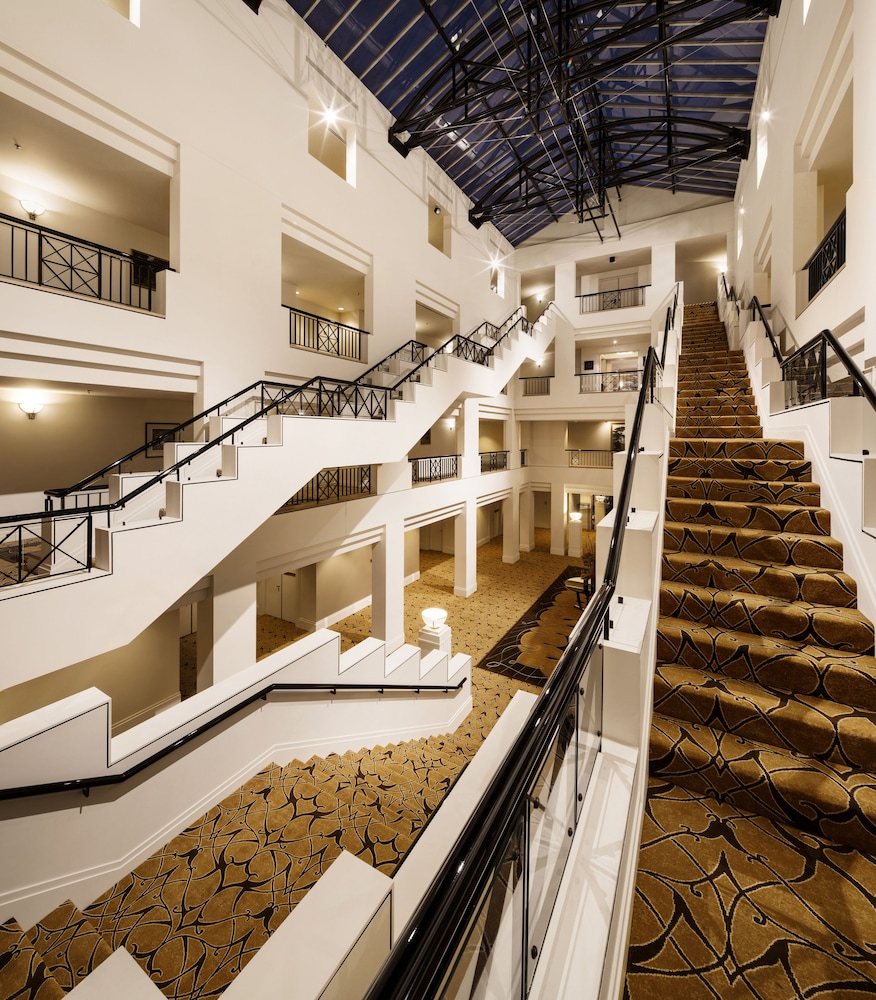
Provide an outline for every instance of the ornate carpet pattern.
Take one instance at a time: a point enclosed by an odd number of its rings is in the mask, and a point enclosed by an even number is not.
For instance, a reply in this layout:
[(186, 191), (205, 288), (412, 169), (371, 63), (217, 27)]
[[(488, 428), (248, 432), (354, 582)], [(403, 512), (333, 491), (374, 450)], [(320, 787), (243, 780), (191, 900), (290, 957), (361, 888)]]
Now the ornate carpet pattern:
[(483, 669), (541, 687), (552, 672), (567, 643), (570, 632), (580, 616), (574, 593), (565, 589), (566, 578), (579, 575), (579, 570), (563, 570), (557, 579), (487, 654), (479, 665)]
[(842, 545), (830, 535), (830, 514), (824, 509), (801, 443), (762, 439), (741, 352), (730, 352), (714, 304), (685, 307), (676, 432), (670, 450), (649, 783), (627, 965), (626, 996), (630, 1000), (671, 997), (776, 1000), (819, 996), (840, 1000), (876, 995), (876, 910), (876, 665), (873, 624), (856, 609), (856, 582), (843, 571)]
[[(537, 692), (534, 686), (475, 666), (472, 679), (473, 711), (454, 734), (266, 767), (81, 911), (67, 901), (27, 932), (12, 921), (0, 927), (0, 1000), (52, 1000), (65, 994), (117, 947), (126, 947), (168, 998), (199, 1000), (218, 996), (344, 849), (391, 875), (518, 688)], [(478, 594), (467, 600), (452, 598), (453, 558), (439, 553), (421, 553), (421, 578), (406, 589), (406, 624), (409, 642), (420, 627), (420, 612), (441, 593), (443, 606), (450, 606), (454, 649), (465, 649), (481, 660), (495, 643), (495, 635), (516, 622), (541, 590), (556, 594), (559, 569), (580, 574), (578, 562), (547, 554), (542, 531), (536, 552), (523, 553), (519, 564), (503, 565), (501, 538), (478, 550)], [(261, 615), (257, 643), (265, 652), (287, 643), (297, 630), (289, 623)], [(365, 616), (361, 612), (337, 626), (347, 647), (359, 639)], [(555, 649), (562, 641), (560, 619), (571, 629), (579, 614), (564, 613), (547, 621)], [(533, 605), (549, 616), (553, 605), (545, 596)], [(188, 642), (193, 668), (194, 638)]]

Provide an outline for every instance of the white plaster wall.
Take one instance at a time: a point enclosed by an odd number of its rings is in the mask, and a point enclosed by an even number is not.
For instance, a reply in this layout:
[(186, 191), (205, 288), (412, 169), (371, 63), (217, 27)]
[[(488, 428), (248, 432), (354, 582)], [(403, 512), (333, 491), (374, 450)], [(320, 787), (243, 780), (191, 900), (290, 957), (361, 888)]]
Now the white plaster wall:
[[(368, 347), (377, 358), (413, 335), (416, 286), (427, 288), (457, 308), (461, 330), (471, 328), (485, 318), (500, 322), (516, 305), (516, 281), (508, 279), (506, 299), (490, 292), (485, 267), (489, 242), (510, 250), (490, 226), (477, 231), (467, 223), (465, 198), (448, 182), (454, 226), (452, 259), (434, 251), (426, 239), (427, 187), (436, 167), (419, 151), (404, 159), (385, 143), (389, 117), (284, 4), (264, 4), (258, 18), (241, 3), (229, 0), (207, 7), (193, 0), (153, 0), (144, 12), (139, 30), (101, 3), (72, 6), (63, 0), (38, 0), (5, 11), (0, 89), (167, 173), (171, 185), (169, 253), (177, 273), (168, 274), (167, 318), (160, 320), (90, 303), (76, 303), (5, 284), (0, 290), (5, 330), (40, 339), (54, 338), (196, 360), (203, 364), (202, 399), (213, 402), (268, 371), (287, 374), (362, 370), (359, 366), (290, 350), (281, 300), (281, 233), (369, 269), (367, 319), (374, 336)], [(311, 84), (344, 97), (358, 147), (355, 187), (307, 154), (307, 90)], [(119, 80), (150, 80), (149, 87), (119, 86)], [(72, 229), (77, 213), (68, 212)]]

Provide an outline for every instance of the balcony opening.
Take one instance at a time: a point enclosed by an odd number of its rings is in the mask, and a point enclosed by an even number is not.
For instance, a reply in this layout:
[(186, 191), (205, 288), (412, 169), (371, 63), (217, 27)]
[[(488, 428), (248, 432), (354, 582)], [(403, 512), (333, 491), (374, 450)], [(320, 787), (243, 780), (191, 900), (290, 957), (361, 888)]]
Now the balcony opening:
[(310, 102), (308, 124), (308, 153), (337, 175), (355, 187), (355, 130), (351, 123), (345, 121), (340, 111), (332, 104), (325, 103), (317, 96), (313, 96)]
[(287, 314), (289, 344), (293, 347), (357, 361), (366, 361), (368, 356), (367, 345), (369, 332), (365, 328), (366, 274), (284, 234), (282, 238), (282, 303)]
[(447, 256), (451, 257), (451, 219), (450, 214), (442, 204), (431, 197), (428, 200), (428, 243)]
[(59, 292), (163, 314), (163, 269), (177, 266), (170, 253), (172, 164), (167, 164), (167, 173), (6, 95), (0, 95), (0, 119), (14, 140), (0, 167), (0, 279), (36, 285)]
[(526, 307), (526, 315), (530, 322), (537, 321), (555, 297), (555, 270), (552, 266), (521, 272), (521, 303)]
[(651, 281), (651, 253), (650, 248), (603, 256), (579, 262), (576, 266), (576, 293), (581, 314), (639, 306), (644, 305), (646, 290)]

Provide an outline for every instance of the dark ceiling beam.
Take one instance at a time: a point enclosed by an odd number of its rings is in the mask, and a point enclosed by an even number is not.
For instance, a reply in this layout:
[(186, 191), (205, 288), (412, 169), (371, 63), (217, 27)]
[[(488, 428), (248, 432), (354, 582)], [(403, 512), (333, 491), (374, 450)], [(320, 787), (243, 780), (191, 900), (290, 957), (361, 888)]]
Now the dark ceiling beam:
[[(437, 119), (452, 119), (455, 112), (463, 112), (463, 118), (447, 126), (456, 130), (488, 119), (492, 115), (502, 118), (520, 103), (517, 93), (533, 69), (527, 63), (513, 67), (492, 64), (486, 67), (488, 73), (495, 74), (496, 80), (486, 80), (480, 72), (481, 64), (471, 66), (460, 52), (452, 65), (464, 74), (465, 98), (459, 96), (460, 84), (440, 88), (443, 98), (429, 93), (429, 108), (415, 113), (413, 108), (426, 98), (427, 84), (396, 120), (390, 130), (390, 141), (398, 148), (392, 137), (404, 131), (410, 136), (404, 143), (409, 149), (423, 142), (418, 137), (430, 131)], [(594, 52), (612, 48), (609, 44), (578, 43), (540, 69), (549, 78), (555, 79), (564, 61), (579, 61), (589, 67), (576, 75), (575, 83), (579, 88), (595, 86), (599, 79), (616, 69), (640, 61), (642, 57), (654, 54), (662, 67), (662, 52), (673, 44), (673, 35), (662, 40), (658, 38), (642, 43), (637, 49), (594, 63)], [(624, 35), (653, 27), (658, 28), (668, 15), (664, 12), (647, 18), (640, 24), (624, 26), (617, 30)], [(738, 20), (739, 8), (734, 9), (708, 21), (709, 28), (723, 26)], [(482, 107), (475, 115), (465, 109), (469, 99), (469, 87), (476, 94)], [(485, 100), (494, 93), (507, 94), (511, 93), (491, 108)], [(693, 38), (705, 30), (701, 24), (687, 29), (682, 34)], [(514, 42), (503, 47), (500, 58), (506, 58), (514, 53)], [(436, 85), (447, 71), (446, 65), (432, 76)], [(702, 5), (702, 0), (685, 0), (684, 6), (694, 8)]]
[(260, 5), (263, 0), (243, 0), (247, 7), (248, 7), (252, 10), (258, 15)]

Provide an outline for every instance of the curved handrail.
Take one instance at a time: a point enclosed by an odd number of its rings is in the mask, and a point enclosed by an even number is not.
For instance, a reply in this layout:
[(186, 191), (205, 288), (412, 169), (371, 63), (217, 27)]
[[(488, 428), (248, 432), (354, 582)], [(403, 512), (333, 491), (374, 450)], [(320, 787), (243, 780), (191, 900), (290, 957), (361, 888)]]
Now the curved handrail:
[(503, 760), (465, 828), (395, 944), (366, 995), (366, 1000), (418, 1000), (439, 995), (447, 972), (446, 963), (453, 959), (468, 931), (471, 914), (476, 911), (489, 880), (499, 864), (531, 786), (541, 768), (589, 658), (600, 639), (615, 590), (645, 404), (653, 397), (658, 365), (655, 349), (649, 346), (645, 367), (646, 377), (637, 404), (602, 584), (585, 608), (553, 673), (548, 679), (524, 727)]
[(332, 683), (320, 684), (270, 683), (208, 721), (194, 728), (165, 747), (122, 772), (106, 775), (62, 781), (39, 783), (0, 790), (0, 801), (54, 793), (80, 790), (87, 796), (92, 788), (121, 784), (217, 726), (256, 701), (267, 699), (268, 695), (276, 691), (327, 691), (334, 694), (352, 691), (374, 691), (380, 694), (389, 691), (436, 692), (445, 693), (461, 690), (468, 678), (464, 678), (455, 685), (393, 684), (348, 684)]
[(753, 295), (748, 305), (751, 310), (753, 322), (758, 316), (762, 323), (769, 339), (774, 357), (781, 365), (783, 362), (781, 351), (773, 333), (771, 326), (757, 297)]

